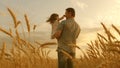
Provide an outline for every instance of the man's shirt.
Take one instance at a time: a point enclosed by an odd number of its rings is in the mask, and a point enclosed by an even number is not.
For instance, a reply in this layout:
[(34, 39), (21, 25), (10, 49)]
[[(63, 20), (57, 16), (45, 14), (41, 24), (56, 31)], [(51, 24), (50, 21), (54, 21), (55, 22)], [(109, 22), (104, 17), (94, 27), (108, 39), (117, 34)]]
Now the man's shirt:
[(62, 21), (58, 26), (57, 31), (61, 30), (62, 32), (58, 40), (58, 49), (62, 49), (70, 53), (75, 51), (75, 47), (73, 46), (76, 46), (76, 40), (80, 32), (80, 28), (78, 24), (76, 23), (74, 19), (69, 19)]

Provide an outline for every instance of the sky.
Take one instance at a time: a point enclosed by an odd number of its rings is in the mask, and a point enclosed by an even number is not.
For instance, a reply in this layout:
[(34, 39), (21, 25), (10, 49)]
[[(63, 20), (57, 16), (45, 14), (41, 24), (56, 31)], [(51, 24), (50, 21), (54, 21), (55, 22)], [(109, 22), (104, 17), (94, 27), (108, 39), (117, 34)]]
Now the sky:
[[(75, 19), (80, 26), (82, 31), (81, 31), (80, 35), (78, 39), (78, 45), (81, 46), (85, 47), (86, 43), (96, 38), (96, 33), (98, 32), (100, 32), (104, 29), (100, 28), (102, 27), (100, 23), (103, 22), (106, 26), (110, 26), (112, 24), (117, 25), (119, 28), (120, 24), (119, 25), (120, 21), (120, 0), (0, 0), (0, 27), (4, 28), (5, 29), (12, 28), (13, 26), (13, 21), (8, 11), (7, 12), (7, 8), (10, 8), (15, 14), (17, 18), (17, 20), (19, 20), (22, 22), (23, 26), (23, 27), (26, 31), (25, 21), (24, 18), (24, 14), (27, 14), (28, 17), (31, 25), (31, 28), (34, 24), (37, 25), (36, 32), (31, 34), (31, 37), (36, 39), (38, 40), (45, 41), (49, 41), (51, 40), (47, 38), (50, 38), (51, 27), (49, 23), (46, 23), (46, 21), (51, 14), (54, 13), (58, 13), (60, 17), (61, 16), (64, 15), (65, 11), (66, 8), (70, 7), (74, 8), (76, 12), (76, 16)], [(3, 37), (3, 34), (0, 33), (0, 38), (4, 39), (5, 41), (7, 38), (8, 37)], [(0, 44), (3, 40), (0, 39)], [(10, 42), (10, 39), (7, 41)]]
[[(76, 18), (75, 18), (78, 23), (79, 23), (82, 28), (89, 28), (100, 27), (100, 23), (101, 21), (107, 23), (105, 24), (109, 24), (113, 23), (117, 25), (119, 25), (120, 20), (119, 19), (120, 15), (119, 10), (120, 12), (120, 1), (118, 0), (51, 0), (53, 1), (49, 0), (34, 0), (36, 1), (30, 0), (1, 0), (0, 3), (0, 17), (1, 21), (0, 24), (4, 25), (6, 23), (11, 22), (11, 19), (8, 12), (6, 8), (8, 7), (12, 9), (15, 13), (18, 16), (15, 16), (21, 20), (23, 20), (23, 15), (26, 14), (27, 14), (29, 18), (31, 23), (34, 24), (32, 23), (39, 25), (41, 24), (39, 23), (45, 23), (46, 19), (53, 13), (58, 13), (61, 17), (64, 13), (66, 8), (71, 7), (73, 7), (75, 9), (76, 13)], [(89, 26), (86, 26), (87, 25)]]

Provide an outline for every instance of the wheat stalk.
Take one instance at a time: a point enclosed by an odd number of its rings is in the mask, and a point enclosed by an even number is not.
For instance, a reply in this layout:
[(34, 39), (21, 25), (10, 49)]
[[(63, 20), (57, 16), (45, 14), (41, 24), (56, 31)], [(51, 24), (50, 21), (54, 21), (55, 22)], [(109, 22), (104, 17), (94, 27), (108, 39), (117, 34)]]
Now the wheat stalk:
[(66, 56), (71, 59), (73, 59), (73, 58), (70, 54), (63, 50), (60, 50), (60, 52), (61, 52)]
[(16, 31), (16, 38), (19, 44), (22, 45), (21, 43), (20, 36), (17, 29), (16, 29), (15, 33)]
[(16, 24), (16, 29), (18, 26), (21, 22), (22, 21), (18, 21)]
[(111, 36), (114, 40), (115, 38), (106, 27), (103, 23), (101, 23), (108, 37), (109, 43), (113, 43), (112, 42)]
[(33, 30), (35, 30), (37, 26), (38, 25), (34, 25), (33, 28)]
[(120, 36), (120, 31), (117, 27), (112, 24), (112, 26), (118, 33)]
[(97, 35), (104, 39), (106, 41), (108, 41), (104, 36), (98, 33), (97, 34)]
[(18, 31), (19, 30), (14, 31), (16, 32), (17, 39), (21, 39), (20, 38)]
[(3, 59), (5, 54), (6, 44), (7, 43), (3, 42), (3, 47), (2, 48), (1, 55), (0, 59)]
[(12, 34), (12, 29), (10, 27), (9, 30), (10, 34)]
[(61, 53), (62, 51), (63, 55), (64, 55), (70, 59), (74, 62), (78, 63), (75, 59), (75, 58), (70, 55), (70, 54), (63, 50), (60, 50)]
[(1, 28), (0, 27), (0, 31), (1, 31), (6, 34), (13, 38), (12, 34), (10, 33), (12, 32), (9, 32)]
[(28, 32), (30, 32), (30, 25), (27, 15), (26, 14), (24, 15), (27, 27)]
[(36, 41), (35, 43), (39, 45), (41, 46), (39, 47), (45, 47), (51, 45), (56, 45), (58, 43), (53, 42), (49, 42), (41, 44), (40, 43)]
[(16, 29), (17, 25), (17, 20), (15, 15), (10, 8), (7, 8), (10, 14), (11, 15), (14, 22), (14, 26)]

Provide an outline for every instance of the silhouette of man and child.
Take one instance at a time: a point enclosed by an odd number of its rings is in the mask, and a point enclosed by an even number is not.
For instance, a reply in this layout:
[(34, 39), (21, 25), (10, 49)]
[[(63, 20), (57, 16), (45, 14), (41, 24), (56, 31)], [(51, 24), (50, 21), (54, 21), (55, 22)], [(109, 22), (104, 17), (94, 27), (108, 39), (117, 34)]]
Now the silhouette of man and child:
[[(76, 40), (78, 37), (81, 30), (80, 27), (74, 19), (75, 17), (75, 12), (74, 8), (68, 8), (65, 10), (65, 14), (60, 18), (59, 19), (59, 15), (56, 13), (51, 14), (51, 15), (47, 21), (48, 22), (50, 23), (52, 27), (51, 38), (52, 39), (56, 38), (57, 40), (58, 46), (57, 50), (58, 54), (58, 68), (75, 68), (74, 66), (74, 62), (72, 61), (73, 60), (64, 55), (61, 51), (62, 50), (66, 52), (71, 56), (73, 57), (71, 58), (75, 58), (75, 47), (74, 47), (76, 44)], [(67, 19), (64, 19), (65, 18)]]

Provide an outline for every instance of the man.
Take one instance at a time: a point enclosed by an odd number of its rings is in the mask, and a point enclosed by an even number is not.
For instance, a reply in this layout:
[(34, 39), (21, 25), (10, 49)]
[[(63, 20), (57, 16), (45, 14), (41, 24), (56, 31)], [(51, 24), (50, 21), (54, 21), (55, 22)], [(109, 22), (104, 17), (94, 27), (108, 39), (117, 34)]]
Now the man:
[(74, 19), (75, 15), (75, 10), (72, 8), (67, 8), (65, 14), (66, 20), (62, 21), (58, 26), (56, 33), (55, 32), (54, 37), (56, 37), (58, 41), (58, 68), (74, 68), (74, 65), (72, 59), (69, 58), (65, 56), (63, 52), (60, 51), (65, 51), (66, 52), (71, 56), (73, 57), (71, 58), (75, 58), (75, 47), (73, 46), (76, 46), (76, 40), (80, 32), (81, 31), (79, 26)]

